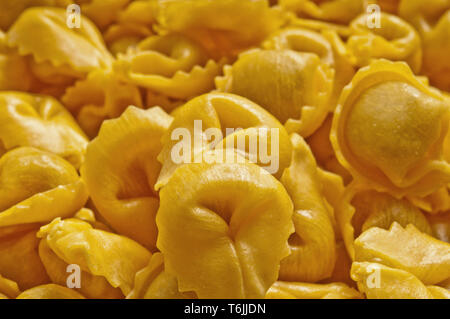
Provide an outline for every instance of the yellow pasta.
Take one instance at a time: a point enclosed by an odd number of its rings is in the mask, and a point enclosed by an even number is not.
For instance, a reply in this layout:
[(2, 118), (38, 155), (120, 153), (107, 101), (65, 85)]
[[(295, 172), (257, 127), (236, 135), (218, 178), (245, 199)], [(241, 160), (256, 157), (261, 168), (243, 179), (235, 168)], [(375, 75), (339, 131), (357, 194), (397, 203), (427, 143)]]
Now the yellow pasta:
[[(190, 312), (196, 313), (195, 299), (450, 299), (450, 0), (0, 0), (0, 299), (185, 299)], [(250, 307), (240, 304), (230, 314), (251, 314)]]

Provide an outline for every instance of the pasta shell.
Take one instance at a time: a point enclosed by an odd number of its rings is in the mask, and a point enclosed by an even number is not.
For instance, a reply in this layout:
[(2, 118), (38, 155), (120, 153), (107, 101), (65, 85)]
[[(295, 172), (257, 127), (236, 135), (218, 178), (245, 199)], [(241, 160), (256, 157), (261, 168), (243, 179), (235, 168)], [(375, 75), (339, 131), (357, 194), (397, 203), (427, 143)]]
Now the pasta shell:
[(9, 28), (20, 15), (23, 11), (30, 7), (39, 6), (44, 6), (51, 7), (49, 6), (65, 7), (71, 3), (71, 0), (15, 0), (13, 1), (2, 1), (0, 4), (0, 29), (3, 29), (5, 32)]
[(200, 298), (263, 298), (267, 290), (276, 281), (280, 261), (289, 254), (287, 239), (293, 231), (292, 218), (293, 207), (290, 198), (281, 183), (263, 169), (251, 163), (219, 163), (213, 164), (195, 163), (180, 166), (160, 193), (161, 202), (156, 219), (159, 231), (157, 246), (164, 255), (166, 271), (177, 276), (180, 292), (193, 291)]
[(218, 59), (225, 56), (232, 56), (252, 46), (256, 45), (284, 22), (279, 10), (270, 8), (266, 0), (234, 0), (226, 1), (204, 0), (170, 1), (164, 0), (159, 2), (158, 20), (161, 29), (165, 31), (185, 34), (201, 43), (211, 55)]
[[(368, 299), (435, 299), (436, 289), (431, 286), (425, 286), (417, 277), (406, 271), (389, 267), (378, 263), (360, 262), (354, 262), (351, 271), (352, 278), (356, 281), (361, 292), (365, 294)], [(378, 283), (374, 275), (378, 274), (379, 278)]]
[(365, 11), (365, 0), (328, 0), (324, 1), (304, 0), (279, 0), (280, 6), (287, 10), (295, 12), (300, 17), (321, 20), (334, 23), (343, 24), (347, 24), (357, 16)]
[(377, 227), (385, 229), (389, 229), (394, 222), (398, 223), (405, 228), (410, 223), (423, 232), (431, 235), (432, 231), (431, 227), (426, 217), (420, 210), (411, 203), (405, 199), (397, 199), (386, 193), (379, 193), (375, 191), (366, 189), (352, 183), (347, 187), (340, 203), (340, 205), (336, 205), (336, 217), (342, 237), (350, 257), (354, 260), (354, 248), (353, 244), (355, 237), (359, 236), (363, 232), (373, 227)]
[(362, 297), (358, 291), (342, 283), (318, 284), (295, 282), (289, 282), (277, 281), (268, 291), (265, 298), (268, 299), (361, 299)]
[[(203, 162), (202, 151), (212, 149), (236, 149), (249, 160), (264, 167), (276, 176), (280, 177), (285, 167), (289, 166), (291, 155), (291, 146), (289, 137), (283, 126), (270, 114), (254, 103), (242, 97), (227, 93), (210, 93), (195, 98), (179, 108), (169, 129), (163, 136), (163, 149), (157, 158), (163, 165), (155, 187), (157, 190), (165, 185), (177, 167), (188, 162)], [(278, 156), (272, 158), (279, 163), (269, 163), (272, 157), (263, 160), (264, 149), (278, 151)], [(182, 161), (175, 161), (174, 156), (182, 145)], [(220, 130), (221, 136), (208, 136), (208, 129)], [(257, 143), (257, 149), (252, 149), (247, 141), (247, 137)], [(201, 124), (201, 130), (196, 125), (196, 121)], [(238, 144), (245, 138), (245, 145)]]
[(179, 292), (177, 278), (173, 275), (165, 272), (163, 255), (160, 252), (153, 254), (149, 264), (143, 269), (136, 273), (134, 288), (127, 297), (127, 299), (188, 299), (196, 297), (194, 293), (183, 293)]
[[(36, 236), (43, 239), (55, 255), (67, 264), (77, 264), (84, 271), (89, 273), (94, 276), (100, 276), (105, 278), (112, 287), (121, 289), (122, 293), (126, 295), (130, 292), (133, 286), (135, 273), (146, 265), (150, 261), (151, 254), (148, 250), (136, 242), (126, 237), (96, 229), (93, 229), (89, 223), (76, 219), (70, 219), (62, 220), (59, 217), (47, 225), (42, 227)], [(94, 284), (93, 289), (99, 289)], [(92, 280), (93, 285), (97, 280)]]
[[(398, 223), (394, 222), (389, 230), (386, 230), (375, 227), (363, 232), (355, 241), (355, 257), (356, 261), (361, 261), (376, 262), (407, 271), (414, 275), (425, 284), (436, 284), (450, 278), (450, 244), (438, 240), (417, 230), (413, 225), (409, 225), (405, 228), (401, 227)], [(402, 243), (402, 245), (392, 245), (393, 242), (398, 243)]]
[(266, 49), (287, 50), (291, 50), (299, 52), (307, 52), (317, 54), (320, 58), (322, 63), (327, 65), (334, 70), (333, 92), (329, 103), (330, 111), (334, 111), (339, 96), (344, 86), (350, 82), (355, 72), (353, 65), (354, 63), (353, 58), (343, 42), (334, 30), (329, 30), (318, 32), (299, 27), (290, 27), (280, 30), (274, 33), (264, 41), (263, 46)]
[(282, 261), (280, 267), (279, 280), (314, 282), (324, 279), (330, 276), (333, 270), (335, 262), (335, 239), (332, 221), (332, 214), (322, 196), (320, 180), (315, 161), (309, 148), (305, 142), (299, 135), (293, 134), (291, 140), (293, 147), (292, 163), (283, 173), (281, 181), (292, 199), (294, 206), (293, 220), (295, 229), (295, 233), (291, 235), (288, 242), (292, 253)]
[(86, 188), (72, 165), (56, 155), (28, 147), (20, 147), (10, 151), (0, 158), (0, 227), (11, 226), (22, 224), (41, 223), (46, 223), (57, 217), (68, 217), (73, 215), (86, 203), (88, 195)]
[(352, 34), (347, 41), (347, 46), (349, 50), (355, 57), (357, 65), (361, 67), (370, 64), (370, 62), (376, 59), (383, 58), (393, 61), (406, 61), (414, 72), (419, 73), (422, 63), (422, 54), (421, 41), (418, 33), (411, 25), (397, 16), (381, 12), (379, 19), (380, 27), (372, 28), (367, 23), (372, 14), (363, 14), (351, 22), (350, 26)]
[(79, 168), (84, 159), (85, 150), (88, 142), (87, 138), (73, 118), (57, 100), (48, 96), (36, 95), (12, 91), (8, 92), (0, 92), (0, 138), (6, 150), (21, 146), (30, 146), (56, 154), (70, 162), (75, 168)]
[(429, 216), (428, 219), (430, 223), (432, 229), (432, 233), (434, 237), (440, 240), (445, 242), (450, 243), (450, 212), (446, 212), (441, 214)]
[[(58, 8), (37, 7), (26, 10), (17, 20), (7, 33), (9, 46), (16, 47), (21, 55), (32, 55), (35, 75), (43, 81), (53, 83), (57, 78), (63, 77), (57, 83), (66, 84), (66, 80), (81, 78), (89, 72), (97, 68), (105, 68), (111, 65), (112, 57), (105, 47), (99, 31), (87, 18), (83, 17), (82, 27), (70, 29), (66, 24), (66, 10)], [(48, 39), (48, 45), (43, 45), (42, 39)]]
[(127, 54), (120, 57), (118, 61), (114, 64), (115, 71), (123, 77), (128, 82), (144, 87), (157, 93), (166, 95), (173, 98), (185, 99), (211, 91), (214, 87), (214, 77), (220, 73), (220, 65), (213, 60), (208, 58), (207, 54), (202, 47), (195, 42), (183, 36), (176, 34), (170, 34), (161, 36), (152, 36), (142, 41), (135, 52), (131, 51)]
[[(88, 145), (85, 163), (81, 171), (94, 204), (100, 213), (114, 230), (139, 242), (148, 248), (153, 250), (155, 246), (157, 233), (155, 221), (155, 215), (159, 205), (159, 198), (153, 187), (160, 171), (161, 165), (156, 158), (162, 147), (161, 138), (170, 125), (172, 118), (159, 108), (153, 108), (145, 111), (134, 107), (130, 107), (117, 119), (105, 121), (97, 137)], [(125, 155), (123, 149), (127, 150)]]
[(423, 197), (435, 191), (449, 182), (450, 166), (442, 157), (443, 142), (448, 130), (449, 116), (449, 99), (414, 76), (406, 64), (402, 62), (390, 62), (386, 60), (377, 60), (368, 66), (360, 69), (351, 82), (342, 92), (334, 118), (330, 138), (337, 157), (341, 164), (350, 172), (357, 183), (365, 184), (379, 191), (388, 191), (395, 196), (411, 195)]
[(450, 3), (447, 1), (433, 0), (424, 2), (419, 0), (401, 1), (399, 8), (399, 15), (414, 26), (419, 32), (422, 38), (423, 48), (423, 65), (422, 72), (429, 77), (431, 84), (443, 90), (450, 91), (450, 80), (448, 76), (450, 69), (450, 61), (446, 58), (450, 53), (449, 34), (450, 26)]
[(87, 78), (76, 82), (74, 86), (68, 88), (62, 98), (64, 104), (75, 116), (83, 129), (91, 139), (97, 135), (103, 121), (109, 119), (119, 117), (126, 108), (131, 105), (139, 107), (143, 106), (142, 98), (138, 88), (134, 85), (122, 81), (115, 73), (108, 70), (97, 69), (88, 74)]
[(288, 132), (295, 132), (305, 137), (309, 136), (321, 125), (330, 109), (329, 102), (332, 89), (334, 73), (327, 65), (322, 63), (320, 59), (316, 54), (296, 52), (291, 50), (264, 50), (254, 49), (241, 54), (238, 59), (232, 66), (225, 69), (225, 78), (216, 80), (216, 85), (220, 91), (232, 93), (243, 96), (262, 106), (277, 118), (280, 122), (284, 123)]

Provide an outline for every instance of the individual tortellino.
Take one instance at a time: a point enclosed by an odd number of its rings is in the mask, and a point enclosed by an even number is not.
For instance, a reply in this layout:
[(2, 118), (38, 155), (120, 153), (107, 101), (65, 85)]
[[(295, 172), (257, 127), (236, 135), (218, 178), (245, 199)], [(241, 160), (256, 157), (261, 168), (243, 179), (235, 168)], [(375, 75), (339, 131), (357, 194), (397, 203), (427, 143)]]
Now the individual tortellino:
[(298, 134), (292, 134), (291, 139), (293, 150), (292, 163), (283, 173), (281, 181), (293, 201), (294, 209), (293, 218), (295, 233), (291, 235), (288, 242), (292, 253), (281, 261), (279, 276), (279, 280), (314, 282), (327, 278), (332, 274), (336, 257), (335, 236), (333, 226), (333, 209), (324, 197), (322, 181), (313, 156), (305, 141)]
[(406, 199), (398, 199), (387, 193), (378, 192), (359, 185), (350, 184), (346, 189), (336, 210), (336, 219), (344, 242), (347, 250), (351, 258), (354, 259), (354, 241), (359, 235), (372, 227), (377, 227), (387, 229), (395, 222), (405, 227), (409, 224), (413, 225), (422, 232), (431, 235), (432, 231), (431, 225), (422, 211)]
[(277, 281), (269, 289), (265, 297), (267, 299), (361, 299), (362, 297), (358, 291), (342, 283), (319, 284), (295, 282), (289, 282)]
[(211, 91), (214, 87), (214, 78), (220, 74), (220, 65), (211, 59), (203, 47), (194, 41), (184, 36), (177, 34), (151, 36), (139, 43), (135, 50), (131, 50), (124, 55), (120, 56), (118, 61), (114, 64), (114, 68), (117, 73), (122, 76), (124, 80), (152, 91), (172, 98), (185, 99), (193, 97)]
[(156, 217), (159, 233), (157, 246), (164, 255), (165, 270), (177, 277), (180, 292), (195, 292), (199, 298), (263, 298), (267, 290), (277, 279), (280, 261), (289, 254), (288, 237), (293, 231), (292, 215), (293, 207), (291, 200), (283, 185), (265, 170), (252, 163), (224, 163), (217, 162), (212, 164), (204, 163), (196, 163), (183, 165), (178, 168), (160, 192), (161, 203)]
[(404, 19), (412, 24), (419, 32), (422, 38), (423, 50), (423, 64), (422, 71), (430, 80), (432, 85), (437, 87), (443, 90), (450, 91), (450, 78), (448, 74), (450, 71), (450, 62), (448, 58), (450, 51), (450, 43), (449, 39), (450, 35), (450, 2), (447, 0), (433, 0), (429, 1), (413, 0), (404, 0), (400, 2), (399, 10), (399, 15)]
[(0, 227), (37, 223), (46, 223), (57, 217), (69, 217), (76, 213), (86, 203), (88, 195), (86, 187), (73, 166), (68, 162), (56, 155), (30, 147), (18, 147), (8, 152), (0, 158)]
[(329, 103), (329, 111), (334, 111), (338, 98), (344, 86), (350, 82), (355, 72), (353, 64), (356, 63), (344, 43), (338, 35), (336, 31), (332, 30), (324, 30), (320, 32), (316, 32), (303, 27), (288, 27), (278, 30), (272, 34), (263, 42), (262, 47), (266, 49), (285, 50), (291, 50), (299, 52), (308, 52), (317, 54), (322, 62), (327, 65), (334, 71), (333, 90)]
[(49, 7), (54, 6), (61, 7), (65, 7), (71, 3), (71, 0), (15, 0), (11, 1), (0, 1), (0, 29), (7, 31), (8, 29), (20, 15), (23, 11), (30, 7), (41, 6), (45, 6)]
[(226, 66), (224, 70), (225, 76), (216, 80), (216, 85), (219, 90), (243, 96), (262, 106), (277, 118), (280, 122), (284, 124), (288, 132), (295, 132), (305, 137), (309, 136), (322, 124), (330, 109), (329, 101), (332, 93), (334, 72), (327, 64), (323, 63), (317, 54), (300, 52), (289, 50), (267, 50), (253, 49), (240, 55), (238, 60), (231, 66)]
[(79, 81), (67, 89), (62, 99), (64, 104), (74, 115), (80, 125), (89, 137), (93, 138), (97, 135), (101, 125), (104, 120), (115, 118), (120, 116), (127, 107), (131, 105), (138, 107), (143, 107), (143, 101), (139, 89), (135, 85), (122, 81), (112, 70), (97, 69), (88, 74), (87, 78)]
[(73, 289), (68, 288), (60, 285), (52, 284), (45, 284), (47, 285), (42, 285), (31, 288), (23, 292), (17, 296), (17, 299), (85, 299), (85, 297), (80, 294)]
[(442, 152), (444, 139), (448, 132), (449, 114), (449, 99), (437, 90), (430, 87), (420, 78), (415, 77), (405, 62), (392, 62), (385, 60), (378, 60), (358, 71), (350, 84), (343, 91), (334, 118), (330, 137), (337, 157), (341, 164), (350, 172), (357, 183), (367, 185), (379, 191), (387, 191), (396, 196), (408, 195), (423, 197), (446, 185), (450, 180), (450, 164), (443, 159)]
[(284, 22), (279, 10), (269, 7), (267, 0), (231, 0), (227, 1), (205, 0), (190, 0), (182, 1), (160, 0), (158, 15), (159, 28), (167, 32), (184, 34), (196, 40), (204, 46), (212, 56), (218, 59), (224, 56), (232, 56), (237, 54), (241, 51), (258, 44), (270, 33), (275, 30)]
[(378, 263), (362, 262), (354, 262), (352, 266), (351, 273), (352, 278), (357, 282), (360, 291), (363, 292), (368, 299), (448, 299), (450, 296), (447, 289), (437, 286), (427, 286), (412, 274), (404, 270), (389, 267)]
[(144, 268), (136, 273), (134, 287), (132, 291), (127, 295), (127, 299), (191, 299), (196, 298), (195, 293), (190, 292), (184, 292), (186, 293), (179, 292), (177, 279), (174, 275), (170, 274), (165, 271), (163, 255), (159, 252), (152, 255), (152, 257), (148, 265)]
[(123, 295), (127, 295), (133, 289), (135, 273), (147, 265), (151, 257), (151, 253), (138, 243), (126, 237), (93, 228), (89, 223), (75, 218), (66, 219), (56, 218), (50, 224), (43, 226), (37, 234), (41, 241), (39, 252), (45, 267), (51, 279), (57, 283), (64, 285), (68, 275), (66, 266), (74, 264), (78, 265), (82, 271), (79, 290), (81, 294), (94, 298), (110, 297), (117, 298), (121, 295), (115, 288), (119, 288)]
[[(7, 34), (9, 46), (16, 48), (21, 55), (29, 57), (31, 70), (37, 78), (48, 86), (65, 87), (77, 79), (81, 79), (89, 72), (97, 68), (106, 68), (112, 64), (112, 57), (105, 47), (103, 40), (98, 30), (87, 18), (82, 17), (82, 27), (70, 29), (66, 23), (66, 10), (58, 8), (36, 7), (25, 10), (9, 30)], [(49, 44), (43, 45), (42, 40), (46, 38)]]
[(348, 39), (346, 45), (355, 58), (358, 66), (364, 66), (370, 64), (370, 62), (376, 59), (383, 58), (393, 61), (404, 61), (408, 63), (411, 68), (415, 73), (419, 73), (422, 63), (422, 54), (421, 41), (418, 33), (411, 25), (397, 16), (386, 13), (380, 13), (379, 22), (379, 27), (373, 27), (368, 22), (372, 15), (368, 13), (360, 16), (351, 22), (350, 27), (351, 31), (351, 35)]
[(36, 233), (40, 225), (47, 223), (57, 217), (69, 217), (74, 215), (86, 202), (88, 195), (85, 185), (80, 179), (74, 167), (68, 162), (54, 154), (29, 147), (18, 147), (8, 152), (0, 158), (0, 274), (16, 282), (22, 290), (50, 282), (38, 254), (38, 241)]
[(69, 112), (55, 99), (49, 96), (31, 94), (13, 91), (4, 91), (0, 93), (0, 142), (6, 150), (21, 146), (30, 146), (56, 154), (70, 162), (75, 168), (79, 168), (84, 159), (85, 150), (88, 142), (87, 138)]
[(148, 248), (154, 250), (156, 241), (157, 231), (155, 221), (155, 216), (159, 206), (158, 194), (153, 188), (161, 169), (161, 165), (156, 159), (162, 148), (161, 138), (173, 119), (160, 108), (154, 108), (147, 110), (142, 110), (131, 106), (118, 119), (110, 120), (104, 122), (97, 137), (88, 145), (85, 164), (82, 168), (82, 176), (86, 183), (92, 200), (99, 212), (114, 230), (139, 242)]
[[(429, 285), (437, 284), (450, 278), (450, 244), (444, 242), (434, 238), (420, 231), (411, 224), (403, 228), (398, 223), (394, 222), (389, 230), (373, 227), (362, 233), (355, 241), (355, 260), (363, 262), (376, 262), (391, 267), (404, 270), (412, 274), (416, 277), (423, 283)], [(398, 245), (394, 245), (391, 243), (402, 243)]]
[[(291, 152), (291, 146), (288, 134), (282, 125), (271, 115), (265, 110), (256, 104), (242, 97), (233, 94), (213, 92), (196, 97), (176, 110), (176, 113), (170, 127), (163, 137), (163, 148), (158, 159), (163, 165), (155, 188), (159, 189), (166, 184), (172, 174), (178, 166), (188, 163), (196, 163), (205, 161), (203, 150), (214, 149), (222, 150), (229, 149), (238, 151), (240, 155), (255, 163), (259, 164), (277, 177), (280, 177), (284, 169), (290, 164)], [(237, 162), (237, 158), (228, 160)], [(231, 153), (223, 152), (224, 156)]]
[(279, 0), (280, 6), (287, 10), (293, 11), (301, 18), (315, 19), (338, 24), (347, 24), (357, 16), (365, 11), (367, 1), (363, 0), (327, 0), (323, 1), (311, 0)]

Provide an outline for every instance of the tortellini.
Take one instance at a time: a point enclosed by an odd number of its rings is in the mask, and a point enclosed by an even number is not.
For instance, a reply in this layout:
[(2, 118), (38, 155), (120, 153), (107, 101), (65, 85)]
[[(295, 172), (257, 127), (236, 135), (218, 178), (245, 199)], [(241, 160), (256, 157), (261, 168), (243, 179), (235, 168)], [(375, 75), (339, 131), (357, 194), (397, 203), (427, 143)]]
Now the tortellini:
[(10, 91), (0, 92), (0, 140), (6, 150), (21, 146), (30, 146), (56, 154), (73, 164), (75, 168), (79, 168), (84, 160), (84, 155), (88, 142), (87, 138), (76, 122), (65, 108), (55, 99), (51, 97), (43, 95), (34, 95), (20, 92)]
[(156, 220), (159, 231), (157, 246), (164, 255), (165, 269), (177, 276), (180, 292), (193, 291), (200, 298), (263, 298), (267, 289), (274, 283), (277, 278), (280, 261), (289, 254), (288, 237), (293, 231), (292, 217), (293, 205), (288, 194), (280, 182), (262, 168), (252, 163), (196, 163), (188, 165), (182, 165), (176, 170), (160, 193), (161, 201)]
[(159, 0), (158, 21), (162, 29), (175, 33), (181, 33), (193, 38), (204, 45), (208, 52), (217, 58), (225, 56), (232, 56), (256, 44), (269, 34), (283, 24), (283, 18), (279, 11), (269, 7), (267, 0), (231, 0), (227, 1), (205, 0), (191, 0), (181, 1)]
[(450, 299), (450, 75), (450, 0), (0, 0), (0, 299), (440, 299)]
[(401, 17), (412, 24), (418, 31), (421, 34), (423, 46), (423, 66), (422, 71), (430, 80), (433, 85), (443, 90), (450, 91), (450, 79), (448, 75), (450, 68), (450, 63), (447, 57), (450, 53), (449, 31), (450, 29), (450, 2), (445, 0), (434, 0), (430, 1), (412, 0), (402, 0), (398, 10)]
[[(82, 28), (70, 29), (66, 24), (66, 10), (58, 8), (36, 7), (25, 11), (8, 31), (8, 45), (16, 48), (21, 55), (30, 57), (30, 67), (33, 74), (40, 81), (48, 85), (57, 87), (66, 86), (75, 80), (83, 78), (87, 73), (97, 68), (105, 68), (111, 65), (112, 57), (105, 47), (102, 37), (96, 27), (87, 18), (83, 18)], [(47, 46), (42, 43), (42, 39), (48, 41)]]
[(408, 66), (403, 62), (392, 62), (385, 60), (377, 60), (368, 66), (360, 69), (347, 87), (343, 91), (333, 121), (331, 140), (336, 154), (342, 165), (350, 171), (356, 182), (370, 185), (377, 190), (387, 190), (398, 196), (411, 195), (426, 196), (450, 182), (450, 165), (442, 157), (443, 142), (448, 130), (449, 118), (449, 99), (437, 90), (427, 85), (419, 78), (414, 76)]
[(60, 267), (66, 264), (77, 264), (83, 272), (81, 278), (84, 284), (80, 289), (81, 293), (88, 295), (92, 298), (105, 298), (110, 294), (117, 299), (117, 292), (113, 293), (114, 288), (119, 288), (123, 295), (127, 295), (132, 290), (135, 273), (146, 265), (151, 257), (151, 253), (138, 243), (126, 237), (93, 228), (89, 223), (75, 218), (62, 220), (58, 217), (49, 224), (42, 227), (36, 236), (42, 239), (39, 252), (47, 271), (51, 273), (54, 281), (59, 282), (58, 278), (65, 278), (66, 267)]
[[(161, 139), (163, 135), (169, 128), (172, 118), (160, 108), (152, 108), (148, 110), (141, 110), (131, 105), (120, 118), (104, 122), (97, 137), (87, 146), (86, 161), (82, 169), (82, 175), (86, 183), (93, 201), (99, 212), (112, 227), (121, 234), (125, 235), (141, 243), (150, 249), (155, 249), (157, 230), (155, 222), (155, 216), (159, 206), (159, 198), (153, 187), (156, 182), (161, 169), (161, 165), (156, 159), (162, 148)], [(126, 154), (122, 154), (125, 148), (127, 150)]]
[(295, 132), (305, 137), (309, 136), (322, 124), (330, 108), (328, 103), (332, 92), (333, 78), (333, 72), (327, 64), (323, 63), (318, 55), (310, 53), (297, 52), (290, 50), (265, 50), (255, 49), (241, 54), (236, 62), (230, 67), (225, 69), (225, 78), (218, 80), (218, 88), (222, 91), (232, 93), (246, 97), (263, 107), (276, 117), (286, 128), (290, 132)]
[(116, 72), (129, 82), (166, 96), (179, 99), (185, 99), (205, 93), (214, 88), (214, 77), (218, 75), (220, 71), (220, 67), (214, 60), (210, 59), (205, 49), (194, 41), (184, 36), (176, 34), (169, 34), (171, 35), (153, 36), (147, 38), (138, 44), (136, 50), (132, 50), (124, 55), (120, 56), (118, 61), (113, 65)]

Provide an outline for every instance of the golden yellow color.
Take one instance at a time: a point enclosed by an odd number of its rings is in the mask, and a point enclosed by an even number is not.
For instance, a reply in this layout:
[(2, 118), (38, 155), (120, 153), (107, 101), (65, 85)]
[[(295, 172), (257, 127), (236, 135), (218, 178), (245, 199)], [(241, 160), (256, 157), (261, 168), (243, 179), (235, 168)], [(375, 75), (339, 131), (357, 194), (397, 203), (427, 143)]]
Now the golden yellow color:
[(160, 252), (153, 254), (149, 264), (144, 268), (136, 273), (134, 289), (127, 295), (127, 299), (191, 299), (196, 298), (195, 293), (185, 293), (179, 292), (177, 279), (174, 275), (170, 274), (165, 271), (163, 255)]
[(114, 230), (139, 242), (151, 250), (155, 249), (157, 230), (155, 222), (155, 216), (159, 206), (158, 194), (153, 190), (162, 165), (156, 159), (162, 148), (161, 137), (169, 127), (172, 118), (160, 108), (154, 108), (147, 110), (142, 110), (131, 106), (117, 119), (104, 122), (97, 137), (88, 145), (85, 164), (82, 168), (82, 176), (86, 183), (91, 197), (96, 207), (100, 213)]
[(305, 52), (314, 53), (318, 55), (322, 63), (328, 65), (334, 72), (333, 90), (329, 103), (329, 111), (334, 111), (339, 96), (344, 86), (350, 82), (354, 74), (354, 59), (342, 40), (334, 30), (324, 30), (320, 32), (316, 32), (303, 27), (289, 27), (277, 31), (270, 35), (262, 44), (263, 48), (267, 49), (286, 50), (292, 50), (298, 52)]
[(132, 105), (138, 107), (143, 107), (143, 102), (138, 87), (120, 80), (118, 76), (110, 70), (96, 69), (89, 73), (86, 78), (77, 82), (66, 90), (64, 95), (61, 99), (64, 104), (75, 116), (80, 125), (89, 137), (93, 138), (97, 136), (101, 125), (105, 120), (119, 117), (128, 106)]
[(209, 164), (207, 163), (183, 165), (177, 168), (167, 184), (160, 192), (161, 202), (156, 219), (159, 231), (157, 246), (164, 255), (165, 270), (177, 277), (180, 292), (193, 291), (200, 298), (263, 298), (267, 290), (277, 279), (280, 260), (289, 255), (288, 238), (293, 231), (292, 216), (293, 206), (288, 194), (281, 183), (263, 169), (254, 164), (224, 163)]
[(328, 22), (340, 24), (347, 24), (357, 16), (365, 11), (365, 0), (323, 0), (319, 1), (313, 0), (279, 0), (280, 5), (287, 10), (295, 12), (298, 16), (302, 18), (322, 20)]
[(16, 298), (20, 293), (17, 283), (6, 278), (0, 275), (0, 299), (3, 299)]
[(362, 233), (355, 241), (355, 260), (360, 261), (375, 262), (407, 271), (414, 275), (425, 284), (436, 284), (442, 282), (450, 277), (450, 244), (441, 241), (421, 232), (411, 224), (403, 228), (398, 223), (394, 222), (388, 231), (375, 226)]
[(210, 54), (218, 58), (231, 55), (235, 55), (241, 51), (258, 44), (262, 40), (271, 32), (275, 30), (284, 22), (279, 10), (269, 7), (267, 0), (231, 0), (227, 1), (205, 0), (191, 0), (181, 1), (159, 0), (158, 21), (162, 30), (168, 32), (184, 34), (196, 40), (204, 46)]
[(187, 37), (177, 34), (170, 34), (159, 36), (151, 36), (140, 42), (135, 50), (129, 50), (125, 55), (119, 55), (118, 61), (114, 63), (114, 70), (118, 74), (127, 82), (146, 88), (154, 92), (168, 96), (172, 98), (185, 99), (193, 97), (211, 91), (214, 87), (214, 77), (220, 74), (220, 64), (211, 59), (203, 47)]
[(450, 32), (450, 1), (446, 0), (431, 0), (427, 1), (417, 0), (402, 0), (398, 10), (401, 17), (413, 25), (418, 31), (421, 36), (423, 45), (423, 65), (422, 72), (428, 77), (433, 85), (443, 90), (450, 91), (450, 78), (448, 75), (450, 71), (450, 61), (448, 57), (450, 53), (450, 44), (449, 40)]
[(265, 297), (267, 299), (361, 299), (362, 297), (358, 291), (342, 283), (320, 284), (293, 282), (289, 282), (277, 281), (268, 291)]
[(70, 162), (75, 168), (79, 168), (84, 160), (84, 155), (88, 142), (87, 138), (69, 112), (55, 99), (51, 97), (42, 95), (34, 95), (16, 91), (2, 91), (0, 94), (0, 140), (6, 150), (21, 146), (30, 146), (56, 154)]
[[(352, 266), (351, 273), (353, 280), (357, 281), (359, 290), (365, 294), (368, 299), (441, 299), (449, 293), (444, 292), (445, 289), (434, 286), (425, 286), (417, 277), (406, 271), (389, 267), (378, 263), (360, 262), (354, 262)], [(379, 280), (375, 277), (378, 276)]]
[[(102, 280), (97, 278), (91, 278), (97, 276), (104, 278), (113, 288), (118, 288), (122, 291), (123, 295), (127, 295), (131, 290), (133, 286), (135, 273), (146, 265), (150, 259), (151, 253), (138, 243), (126, 237), (100, 230), (95, 229), (88, 223), (75, 218), (63, 220), (57, 218), (47, 225), (43, 226), (37, 234), (47, 245), (41, 248), (46, 250), (50, 249), (58, 258), (67, 264), (77, 264), (83, 271), (93, 275), (85, 281), (82, 282), (84, 286), (82, 291), (86, 290), (86, 293), (99, 290), (98, 283), (103, 284)], [(47, 271), (55, 268), (55, 256), (48, 255), (46, 260), (49, 263), (44, 263)]]
[(84, 299), (86, 298), (72, 289), (62, 286), (54, 284), (43, 285), (34, 287), (23, 292), (16, 299)]
[(443, 142), (448, 130), (449, 116), (449, 99), (437, 90), (426, 85), (421, 79), (414, 76), (406, 64), (402, 62), (392, 62), (385, 60), (377, 60), (368, 66), (360, 69), (351, 82), (343, 91), (336, 110), (330, 137), (338, 160), (350, 172), (357, 183), (363, 184), (380, 191), (387, 191), (396, 196), (408, 195), (425, 196), (445, 185), (450, 181), (450, 165), (442, 157)]
[(70, 29), (66, 24), (66, 10), (58, 8), (37, 7), (26, 10), (17, 20), (7, 33), (8, 45), (17, 48), (19, 53), (23, 56), (29, 56), (33, 74), (41, 81), (50, 85), (66, 86), (76, 79), (81, 78), (89, 72), (97, 68), (106, 68), (112, 63), (112, 57), (105, 47), (102, 37), (93, 23), (83, 16), (82, 27)]
[(346, 189), (336, 209), (336, 219), (344, 242), (347, 250), (351, 258), (354, 259), (354, 240), (363, 232), (373, 227), (377, 227), (385, 229), (389, 229), (394, 222), (399, 224), (404, 227), (410, 224), (414, 226), (423, 233), (431, 235), (432, 231), (431, 226), (424, 213), (410, 202), (405, 199), (398, 199), (387, 193), (378, 192), (352, 183)]
[(254, 49), (241, 54), (236, 62), (230, 67), (225, 68), (225, 77), (216, 81), (216, 85), (220, 91), (232, 93), (243, 96), (262, 106), (277, 118), (281, 123), (285, 125), (288, 132), (295, 132), (305, 137), (309, 136), (321, 125), (330, 109), (329, 102), (333, 87), (334, 72), (327, 65), (322, 62), (317, 54), (300, 52), (289, 50), (266, 50)]
[(315, 282), (330, 277), (335, 264), (335, 236), (332, 222), (333, 218), (333, 210), (329, 203), (323, 198), (322, 185), (315, 161), (309, 148), (303, 139), (298, 134), (292, 134), (291, 139), (293, 147), (293, 153), (291, 165), (283, 173), (281, 181), (293, 201), (294, 207), (293, 220), (295, 229), (295, 233), (290, 236), (288, 242), (292, 253), (282, 261), (280, 267), (279, 280), (294, 281)]
[[(272, 143), (278, 152), (278, 167), (275, 166), (272, 172), (276, 177), (280, 177), (284, 169), (289, 165), (291, 156), (291, 145), (288, 134), (282, 125), (270, 114), (258, 105), (242, 97), (232, 94), (215, 92), (196, 97), (176, 110), (173, 122), (163, 137), (163, 148), (157, 159), (163, 164), (156, 186), (157, 190), (166, 184), (177, 167), (186, 163), (193, 163), (204, 162), (203, 151), (212, 149), (221, 150), (231, 149), (236, 150), (247, 159), (269, 169), (272, 163), (264, 163), (260, 155), (265, 148), (267, 155), (271, 155)], [(253, 149), (247, 140), (252, 140), (258, 143), (257, 149)], [(208, 133), (208, 129), (215, 129), (221, 136)], [(245, 139), (245, 145), (239, 142)], [(201, 124), (202, 132), (197, 126)], [(178, 162), (177, 156), (183, 161)], [(234, 130), (232, 133), (227, 130)]]
[(19, 147), (10, 151), (0, 158), (0, 227), (34, 223), (46, 223), (57, 217), (69, 217), (76, 213), (86, 203), (88, 195), (86, 188), (72, 165), (56, 155), (30, 147)]
[(403, 61), (408, 63), (412, 70), (416, 73), (420, 71), (422, 63), (422, 54), (421, 41), (418, 33), (411, 25), (397, 16), (386, 13), (380, 13), (379, 23), (379, 27), (372, 27), (368, 22), (371, 18), (371, 14), (363, 14), (351, 22), (350, 27), (352, 33), (347, 42), (348, 49), (354, 55), (357, 65), (361, 67), (370, 64), (372, 60), (383, 58), (393, 61)]

